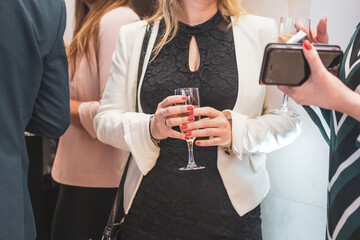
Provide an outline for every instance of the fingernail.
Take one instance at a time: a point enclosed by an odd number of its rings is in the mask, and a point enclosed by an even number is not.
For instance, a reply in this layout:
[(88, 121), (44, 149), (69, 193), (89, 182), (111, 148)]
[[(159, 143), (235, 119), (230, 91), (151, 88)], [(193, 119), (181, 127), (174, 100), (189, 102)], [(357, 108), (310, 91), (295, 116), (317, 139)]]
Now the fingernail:
[(194, 117), (193, 116), (189, 116), (191, 117), (188, 117), (188, 121), (194, 121)]
[(186, 132), (185, 135), (187, 136), (191, 136), (192, 134), (192, 132), (190, 131), (188, 132)]
[(190, 112), (188, 112), (188, 116), (194, 115), (192, 114), (195, 112), (192, 111)]
[(194, 109), (193, 106), (187, 106), (187, 110), (193, 110)]
[(327, 22), (327, 17), (325, 17), (325, 21)]
[(190, 138), (186, 137), (185, 138), (186, 140), (190, 140)]
[(184, 96), (183, 95), (182, 100), (187, 100), (187, 98), (188, 97)]
[(185, 124), (184, 123), (181, 127), (183, 128), (181, 129), (187, 129), (189, 127)]
[(196, 141), (195, 144), (197, 145), (201, 145), (201, 142), (200, 141)]
[(309, 51), (312, 49), (312, 46), (308, 40), (306, 40), (303, 45), (304, 45), (305, 49)]

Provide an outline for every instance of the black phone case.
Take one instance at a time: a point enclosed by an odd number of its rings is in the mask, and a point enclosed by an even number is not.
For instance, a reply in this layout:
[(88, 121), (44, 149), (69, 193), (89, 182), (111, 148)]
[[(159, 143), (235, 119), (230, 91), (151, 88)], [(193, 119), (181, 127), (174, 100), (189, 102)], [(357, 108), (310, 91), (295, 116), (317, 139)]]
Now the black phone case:
[[(266, 46), (263, 59), (259, 82), (262, 85), (277, 85), (298, 86), (304, 83), (310, 75), (310, 69), (302, 51), (302, 44), (271, 43)], [(343, 53), (340, 47), (335, 45), (315, 45), (314, 46), (317, 50), (322, 61), (326, 68), (332, 73), (337, 76), (342, 62)]]

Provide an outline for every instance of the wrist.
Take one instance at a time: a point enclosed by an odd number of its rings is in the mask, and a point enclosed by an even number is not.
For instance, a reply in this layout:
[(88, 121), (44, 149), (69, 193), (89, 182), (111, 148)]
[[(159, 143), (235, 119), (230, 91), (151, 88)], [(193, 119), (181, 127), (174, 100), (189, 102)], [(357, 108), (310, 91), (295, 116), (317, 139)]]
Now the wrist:
[(229, 124), (229, 142), (227, 144), (223, 145), (224, 150), (227, 155), (231, 155), (233, 153), (232, 146), (232, 117), (230, 111), (225, 111), (227, 112), (222, 112), (222, 113), (225, 117), (227, 120)]
[(154, 137), (152, 133), (152, 124), (154, 116), (152, 116), (154, 115), (150, 116), (149, 121), (149, 132), (150, 138), (154, 144), (158, 146), (158, 145), (160, 142), (160, 140)]
[(229, 138), (229, 142), (226, 146), (225, 144), (225, 148), (230, 148), (232, 152), (232, 119), (231, 117), (227, 117), (227, 119), (229, 123), (229, 136), (230, 134)]

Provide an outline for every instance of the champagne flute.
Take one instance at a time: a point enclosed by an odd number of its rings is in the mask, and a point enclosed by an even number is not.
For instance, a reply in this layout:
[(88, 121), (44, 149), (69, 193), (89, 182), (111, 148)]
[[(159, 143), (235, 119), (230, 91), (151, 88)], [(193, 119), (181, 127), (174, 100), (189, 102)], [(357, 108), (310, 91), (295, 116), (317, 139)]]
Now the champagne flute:
[[(184, 103), (178, 105), (191, 105), (195, 108), (193, 109), (200, 107), (200, 101), (199, 92), (198, 88), (178, 88), (180, 89), (175, 89), (175, 95), (187, 96), (187, 101)], [(195, 162), (193, 152), (193, 146), (195, 138), (190, 136), (188, 140), (185, 141), (187, 141), (188, 151), (188, 163), (186, 167), (183, 167), (178, 170), (197, 170), (206, 168), (202, 166), (198, 166)], [(188, 116), (187, 113), (182, 113), (184, 114), (179, 114), (178, 117), (183, 117)], [(182, 124), (179, 126), (182, 133), (186, 133), (186, 130), (182, 128)], [(196, 122), (197, 121), (201, 118), (198, 116), (194, 116)]]
[[(310, 36), (310, 19), (306, 18), (295, 18), (281, 17), (279, 27), (278, 38), (278, 42), (282, 43), (286, 43), (290, 40), (291, 42), (291, 39), (297, 32), (302, 31), (306, 33), (309, 38)], [(272, 114), (286, 116), (294, 117), (299, 115), (298, 113), (293, 111), (288, 108), (288, 96), (284, 93), (281, 107), (278, 109), (270, 110), (271, 115)]]

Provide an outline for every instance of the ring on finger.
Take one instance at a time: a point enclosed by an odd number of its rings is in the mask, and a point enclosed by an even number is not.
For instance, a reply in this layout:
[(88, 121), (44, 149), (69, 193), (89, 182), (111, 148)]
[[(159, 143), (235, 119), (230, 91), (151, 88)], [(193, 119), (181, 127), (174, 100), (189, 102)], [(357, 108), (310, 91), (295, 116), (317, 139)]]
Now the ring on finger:
[(167, 120), (169, 119), (165, 119), (165, 121), (164, 122), (166, 127), (170, 127), (167, 125)]

